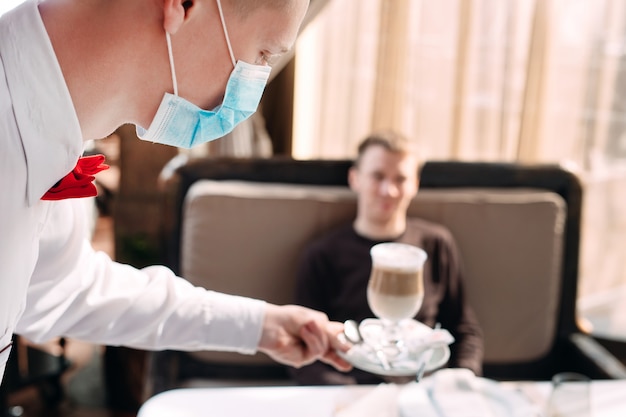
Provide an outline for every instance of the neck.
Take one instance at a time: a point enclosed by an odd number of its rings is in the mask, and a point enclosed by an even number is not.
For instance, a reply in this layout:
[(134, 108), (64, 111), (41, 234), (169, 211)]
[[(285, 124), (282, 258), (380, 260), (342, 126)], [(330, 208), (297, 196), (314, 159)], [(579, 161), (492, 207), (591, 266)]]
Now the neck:
[[(171, 85), (164, 33), (161, 25), (155, 24), (154, 19), (162, 19), (156, 8), (152, 8), (144, 1), (95, 0), (91, 1), (49, 0), (40, 4), (40, 12), (58, 59), (80, 123), (84, 140), (104, 138), (124, 123), (141, 123), (155, 112), (164, 91), (171, 89)], [(155, 10), (151, 20), (146, 18), (146, 10)], [(161, 92), (154, 86), (163, 84)], [(127, 4), (120, 8), (121, 3)]]
[(406, 229), (406, 216), (396, 216), (384, 222), (374, 222), (367, 219), (362, 216), (357, 216), (353, 226), (357, 233), (362, 236), (372, 240), (383, 240), (395, 238), (401, 235)]

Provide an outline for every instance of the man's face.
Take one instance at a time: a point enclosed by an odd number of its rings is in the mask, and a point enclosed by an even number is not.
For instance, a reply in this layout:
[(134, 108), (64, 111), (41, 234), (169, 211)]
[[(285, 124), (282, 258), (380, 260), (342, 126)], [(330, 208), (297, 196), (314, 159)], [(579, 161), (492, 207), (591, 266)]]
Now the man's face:
[(226, 22), (234, 54), (237, 59), (253, 64), (270, 65), (292, 48), (296, 40), (298, 32), (308, 8), (309, 0), (292, 0), (288, 8), (258, 7), (248, 16), (241, 18), (231, 15), (231, 19), (225, 14)]
[(383, 223), (398, 215), (405, 215), (411, 200), (416, 195), (418, 186), (417, 173), (417, 160), (413, 155), (390, 152), (381, 146), (374, 145), (366, 149), (361, 158), (359, 165), (351, 170), (349, 179), (351, 188), (357, 193), (359, 216), (364, 217), (367, 221), (378, 224)]
[[(221, 104), (225, 87), (233, 68), (226, 41), (214, 2), (208, 2), (208, 14), (191, 23), (186, 29), (189, 33), (186, 38), (183, 52), (179, 52), (182, 48), (174, 48), (174, 57), (177, 67), (180, 95), (202, 108), (210, 110)], [(280, 8), (261, 6), (245, 16), (241, 16), (234, 10), (228, 1), (222, 1), (225, 23), (235, 59), (252, 64), (264, 65), (271, 64), (293, 47), (301, 24), (308, 8), (309, 0), (293, 0), (288, 8)], [(173, 38), (174, 43), (178, 35)]]

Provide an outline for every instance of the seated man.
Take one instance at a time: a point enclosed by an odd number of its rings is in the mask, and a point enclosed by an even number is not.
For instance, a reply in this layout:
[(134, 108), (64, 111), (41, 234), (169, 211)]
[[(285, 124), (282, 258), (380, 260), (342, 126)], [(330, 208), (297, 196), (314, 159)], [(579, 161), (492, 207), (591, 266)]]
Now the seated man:
[[(483, 339), (481, 328), (471, 308), (465, 301), (463, 275), (460, 256), (451, 233), (445, 227), (417, 218), (407, 218), (407, 210), (418, 189), (418, 157), (410, 152), (408, 140), (394, 132), (380, 132), (365, 139), (358, 148), (358, 157), (350, 171), (348, 179), (351, 189), (357, 193), (357, 215), (355, 220), (317, 239), (307, 247), (299, 264), (296, 289), (296, 303), (323, 311), (333, 320), (344, 321), (350, 318), (359, 321), (374, 316), (367, 302), (366, 291), (371, 267), (370, 248), (377, 243), (393, 241), (407, 243), (423, 248), (429, 254), (424, 269), (425, 297), (416, 319), (432, 327), (437, 323), (451, 332), (456, 341), (451, 345), (451, 356), (448, 366), (467, 368), (479, 376), (482, 372)], [(348, 373), (341, 373), (320, 362), (291, 371), (298, 383), (307, 385), (384, 383), (383, 377), (356, 369)]]

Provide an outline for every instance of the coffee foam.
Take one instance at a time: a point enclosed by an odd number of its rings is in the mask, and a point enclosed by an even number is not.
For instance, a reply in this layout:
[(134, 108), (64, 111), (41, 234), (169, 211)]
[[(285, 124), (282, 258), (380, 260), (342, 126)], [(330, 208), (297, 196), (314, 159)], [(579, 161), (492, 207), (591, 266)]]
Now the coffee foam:
[(373, 266), (398, 271), (404, 271), (409, 272), (421, 269), (427, 258), (426, 252), (420, 248), (411, 245), (400, 243), (391, 242), (374, 245), (370, 250)]

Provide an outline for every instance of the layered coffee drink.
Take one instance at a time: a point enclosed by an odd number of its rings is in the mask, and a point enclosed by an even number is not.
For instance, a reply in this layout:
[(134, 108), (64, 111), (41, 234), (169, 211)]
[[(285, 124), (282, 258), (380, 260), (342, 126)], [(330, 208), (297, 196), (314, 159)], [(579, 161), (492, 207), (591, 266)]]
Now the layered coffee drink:
[(411, 245), (396, 243), (385, 243), (374, 246), (371, 251), (372, 261), (372, 267), (367, 290), (367, 294), (369, 306), (377, 317), (385, 321), (396, 322), (414, 317), (421, 306), (424, 297), (423, 274), (423, 265), (427, 257), (426, 253), (421, 249)]
[(380, 318), (392, 321), (399, 321), (405, 319), (414, 317), (417, 313), (422, 304), (424, 293), (422, 274), (422, 270), (416, 271), (406, 271), (381, 268), (373, 268), (368, 286), (367, 292), (368, 302), (375, 315)]

